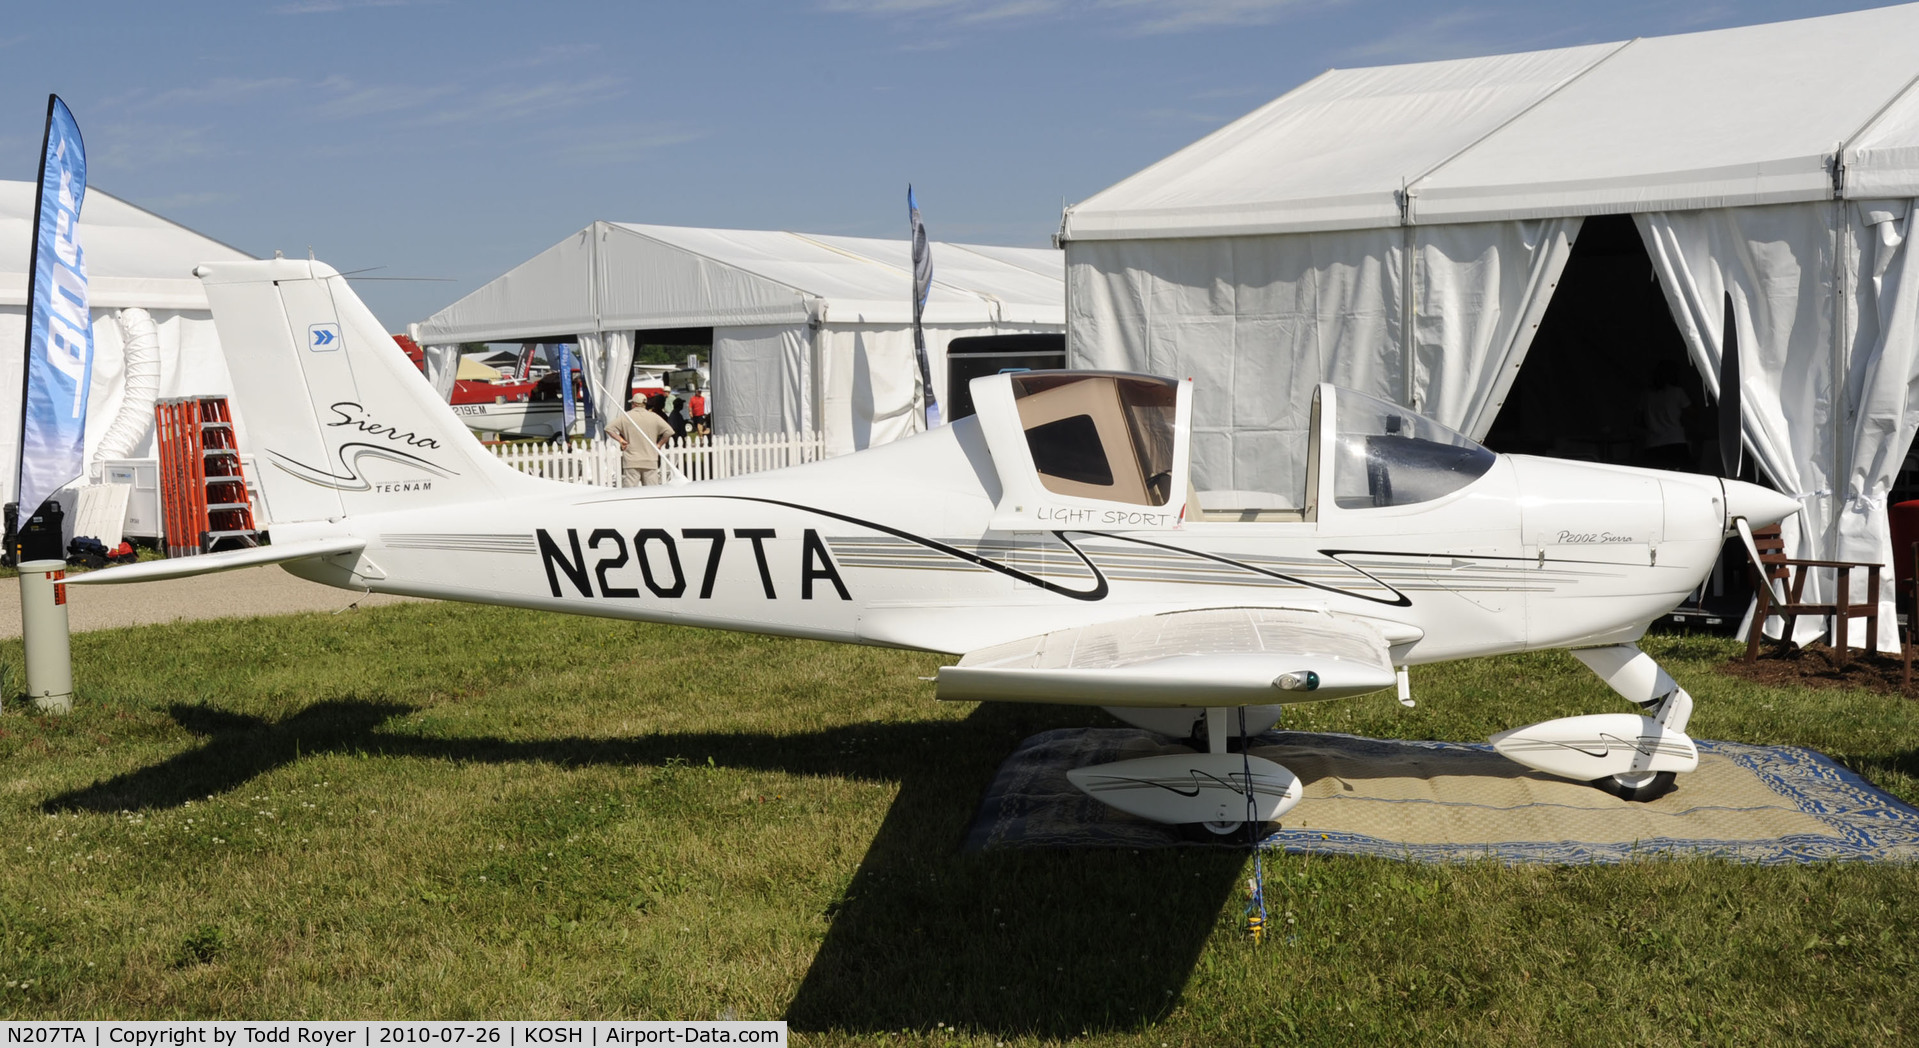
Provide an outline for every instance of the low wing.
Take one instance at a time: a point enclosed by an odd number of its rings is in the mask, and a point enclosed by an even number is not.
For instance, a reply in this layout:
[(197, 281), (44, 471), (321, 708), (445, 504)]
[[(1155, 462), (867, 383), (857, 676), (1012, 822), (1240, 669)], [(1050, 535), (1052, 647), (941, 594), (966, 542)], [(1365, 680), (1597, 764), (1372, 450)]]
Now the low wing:
[(1252, 608), (1229, 608), (1173, 612), (1057, 631), (971, 652), (938, 674), (938, 698), (956, 701), (1010, 701), (1140, 707), (1212, 707), (1304, 702), (1351, 696), (1392, 686), (1396, 678), (1385, 635), (1368, 622), (1317, 611)]
[(65, 582), (70, 585), (130, 583), (191, 576), (252, 566), (358, 552), (364, 548), (365, 540), (356, 538), (339, 538), (301, 541), (113, 567), (68, 577)]

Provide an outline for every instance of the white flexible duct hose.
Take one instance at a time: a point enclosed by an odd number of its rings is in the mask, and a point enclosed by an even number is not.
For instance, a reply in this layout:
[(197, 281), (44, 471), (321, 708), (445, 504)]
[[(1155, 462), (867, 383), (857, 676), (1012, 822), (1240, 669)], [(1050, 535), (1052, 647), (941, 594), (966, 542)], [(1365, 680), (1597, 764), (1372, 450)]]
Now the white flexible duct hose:
[(104, 476), (105, 459), (126, 457), (147, 435), (154, 423), (154, 409), (158, 398), (161, 376), (160, 348), (157, 328), (148, 311), (137, 306), (121, 309), (116, 317), (122, 335), (124, 370), (124, 396), (118, 412), (99, 443), (90, 467), (91, 478), (97, 482)]

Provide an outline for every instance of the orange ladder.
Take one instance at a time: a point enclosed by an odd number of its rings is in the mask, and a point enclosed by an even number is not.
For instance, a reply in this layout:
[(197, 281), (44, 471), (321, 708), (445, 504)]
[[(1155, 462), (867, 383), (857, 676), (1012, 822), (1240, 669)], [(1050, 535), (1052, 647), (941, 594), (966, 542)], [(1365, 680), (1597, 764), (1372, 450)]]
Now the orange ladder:
[(155, 407), (159, 450), (164, 527), (168, 557), (195, 555), (220, 549), (258, 546), (259, 542), (227, 400), (223, 397), (162, 399)]

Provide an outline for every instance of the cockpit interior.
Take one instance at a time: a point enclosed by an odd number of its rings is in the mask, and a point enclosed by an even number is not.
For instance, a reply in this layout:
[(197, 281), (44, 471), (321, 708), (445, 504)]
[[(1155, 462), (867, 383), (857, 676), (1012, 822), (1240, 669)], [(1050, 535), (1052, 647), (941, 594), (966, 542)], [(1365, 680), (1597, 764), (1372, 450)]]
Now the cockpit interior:
[[(1415, 505), (1443, 498), (1491, 470), (1496, 455), (1470, 438), (1387, 400), (1322, 383), (1313, 398), (1304, 475), (1297, 491), (1198, 490), (1190, 481), (1184, 484), (1183, 520), (1187, 522), (1315, 522), (1324, 499), (1340, 512)], [(1146, 507), (1173, 506), (1175, 476), (1189, 475), (1179, 458), (1187, 449), (1180, 437), (1181, 382), (1150, 376), (1101, 372), (1035, 371), (994, 377), (1008, 382), (1013, 406), (1038, 489), (1072, 500)]]

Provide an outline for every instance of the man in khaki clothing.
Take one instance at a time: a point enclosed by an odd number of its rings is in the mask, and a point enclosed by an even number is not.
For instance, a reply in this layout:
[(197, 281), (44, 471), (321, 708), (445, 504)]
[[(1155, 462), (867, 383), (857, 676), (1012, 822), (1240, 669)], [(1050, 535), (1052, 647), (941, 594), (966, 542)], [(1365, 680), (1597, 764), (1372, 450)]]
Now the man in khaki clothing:
[(672, 427), (665, 419), (637, 401), (629, 410), (608, 423), (606, 433), (621, 443), (622, 488), (661, 484), (659, 449), (673, 434)]

